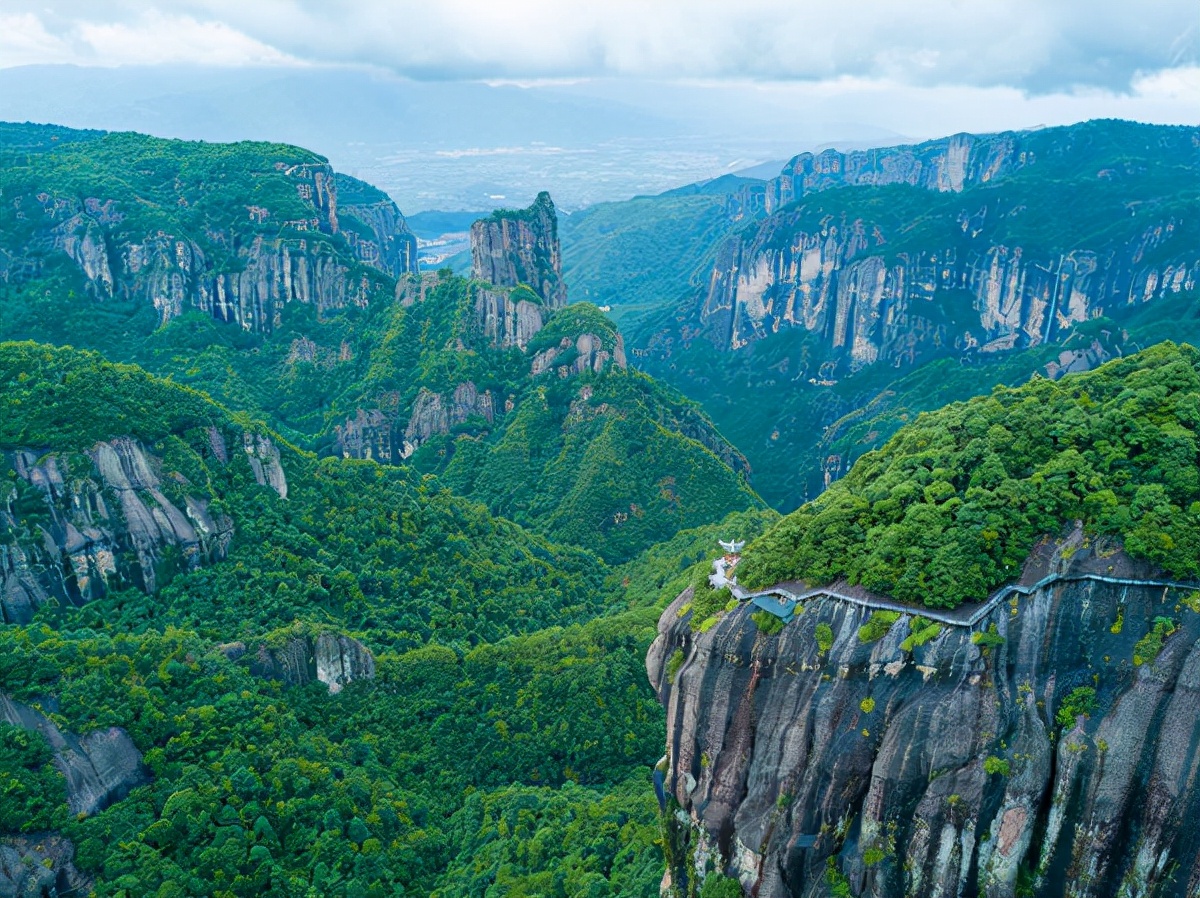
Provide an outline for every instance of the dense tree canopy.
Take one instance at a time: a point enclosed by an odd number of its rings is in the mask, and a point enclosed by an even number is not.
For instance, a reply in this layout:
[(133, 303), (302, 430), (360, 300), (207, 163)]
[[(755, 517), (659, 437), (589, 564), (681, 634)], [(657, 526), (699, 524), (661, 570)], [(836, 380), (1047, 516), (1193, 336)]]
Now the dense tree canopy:
[(1127, 550), (1177, 577), (1200, 577), (1200, 472), (1196, 434), (1200, 424), (1200, 352), (1190, 346), (1165, 343), (1090, 372), (1053, 381), (1038, 378), (1020, 388), (997, 388), (992, 394), (924, 415), (900, 430), (883, 448), (862, 457), (846, 478), (783, 520), (748, 548), (738, 576), (745, 585), (764, 585), (789, 578), (824, 584), (840, 577), (903, 600), (948, 607), (985, 597), (989, 591), (1016, 577), (1034, 542), (1080, 520), (1089, 532), (1121, 537)]

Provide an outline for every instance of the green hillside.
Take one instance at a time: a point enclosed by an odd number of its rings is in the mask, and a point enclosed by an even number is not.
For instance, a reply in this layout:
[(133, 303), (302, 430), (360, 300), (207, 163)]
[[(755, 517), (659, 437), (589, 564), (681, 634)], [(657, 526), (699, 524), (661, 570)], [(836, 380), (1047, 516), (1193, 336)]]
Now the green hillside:
[(918, 416), (879, 449), (862, 456), (846, 477), (784, 519), (748, 548), (738, 576), (748, 586), (762, 586), (790, 578), (823, 584), (839, 578), (906, 601), (946, 607), (984, 598), (991, 590), (1016, 577), (1035, 542), (1080, 520), (1088, 533), (1119, 536), (1129, 552), (1182, 579), (1200, 576), (1200, 471), (1196, 431), (1200, 424), (1200, 352), (1190, 346), (1165, 343), (1089, 372), (1052, 381), (1040, 377), (1019, 388), (997, 388), (989, 395)]
[[(675, 532), (761, 503), (741, 475), (746, 463), (693, 402), (649, 379), (608, 365), (562, 376), (578, 357), (574, 347), (557, 354), (554, 371), (537, 378), (530, 373), (534, 356), (587, 332), (597, 336), (611, 359), (616, 350), (617, 331), (594, 306), (583, 304), (543, 315), (546, 326), (526, 349), (496, 347), (481, 332), (475, 301), (484, 285), (448, 275), (397, 274), (382, 255), (393, 242), (411, 239), (397, 209), (375, 187), (331, 171), (323, 157), (299, 148), (263, 143), (211, 144), (36, 126), (0, 125), (0, 191), (14, 199), (0, 213), (0, 339), (31, 340), (98, 350), (109, 360), (134, 363), (261, 419), (296, 446), (322, 456), (352, 454), (340, 436), (365, 418), (371, 421), (366, 439), (390, 448), (369, 453), (378, 460), (442, 475), (455, 490), (559, 542), (587, 545), (611, 561), (622, 562)], [(467, 382), (492, 402), (492, 421), (471, 414), (424, 437), (410, 458), (402, 448), (421, 393), (441, 394), (448, 406), (456, 388)], [(243, 291), (238, 302), (228, 301), (234, 287)]]
[(684, 195), (673, 192), (661, 196), (639, 197), (625, 202), (600, 204), (562, 219), (560, 226), (563, 243), (563, 273), (571, 288), (573, 297), (611, 308), (611, 315), (623, 328), (637, 328), (640, 320), (648, 314), (675, 305), (703, 284), (719, 242), (741, 224), (739, 213), (730, 214), (725, 194)]
[[(44, 740), (5, 726), (0, 820), (2, 829), (58, 828), (76, 843), (78, 866), (96, 878), (96, 895), (311, 895), (459, 894), (465, 877), (510, 882), (511, 894), (536, 894), (550, 875), (573, 891), (611, 887), (623, 894), (652, 895), (660, 875), (656, 808), (645, 774), (661, 750), (661, 710), (645, 681), (641, 658), (653, 634), (654, 609), (595, 619), (626, 604), (619, 581), (593, 554), (552, 545), (404, 469), (313, 457), (289, 447), (266, 429), (187, 388), (82, 351), (0, 343), (0, 452), (28, 446), (55, 452), (78, 478), (90, 464), (79, 453), (100, 438), (133, 437), (146, 447), (167, 484), (208, 498), (234, 520), (235, 538), (225, 560), (174, 573), (157, 593), (120, 589), (81, 607), (45, 605), (32, 625), (0, 627), (0, 690), (17, 700), (56, 708), (54, 720), (78, 733), (116, 725), (130, 732), (154, 779), (99, 815), (77, 820), (65, 814), (62, 779), (48, 766)], [(227, 647), (236, 638), (253, 651), (325, 629), (356, 636), (377, 654), (377, 674), (330, 696), (323, 683), (288, 688), (257, 675)], [(213, 428), (233, 438), (247, 428), (278, 443), (289, 486), (286, 499), (256, 482), (240, 450), (223, 462), (211, 452)], [(2, 535), (18, 545), (36, 534), (38, 504), (20, 490), (5, 505), (18, 527)], [(495, 830), (497, 815), (531, 821)], [(549, 838), (552, 852), (530, 850)]]

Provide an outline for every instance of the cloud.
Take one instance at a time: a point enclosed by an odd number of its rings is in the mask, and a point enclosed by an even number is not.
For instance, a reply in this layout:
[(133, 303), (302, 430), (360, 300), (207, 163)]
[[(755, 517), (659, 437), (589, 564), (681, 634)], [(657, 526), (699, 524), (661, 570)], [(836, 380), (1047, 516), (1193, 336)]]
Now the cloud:
[(158, 5), (131, 0), (98, 4), (93, 0), (10, 0), (6, 5), (26, 8), (10, 18), (25, 36), (0, 40), (0, 66), (32, 61), (127, 62), (166, 61), (221, 63), (304, 61), (312, 63), (363, 64), (423, 78), (545, 79), (606, 76), (817, 81), (850, 77), (918, 86), (1012, 87), (1037, 94), (1091, 87), (1125, 92), (1140, 74), (1196, 63), (1200, 9), (1194, 0), (1157, 0), (1153, 5), (1114, 0), (926, 0), (918, 5), (879, 0), (836, 5), (800, 0), (298, 0), (174, 0), (170, 16)]
[(167, 15), (152, 8), (118, 18), (71, 17), (61, 14), (50, 15), (27, 12), (0, 16), (0, 67), (54, 63), (109, 66), (130, 64), (147, 65), (170, 63), (224, 66), (239, 65), (299, 65), (303, 62), (218, 20), (201, 20), (189, 15)]

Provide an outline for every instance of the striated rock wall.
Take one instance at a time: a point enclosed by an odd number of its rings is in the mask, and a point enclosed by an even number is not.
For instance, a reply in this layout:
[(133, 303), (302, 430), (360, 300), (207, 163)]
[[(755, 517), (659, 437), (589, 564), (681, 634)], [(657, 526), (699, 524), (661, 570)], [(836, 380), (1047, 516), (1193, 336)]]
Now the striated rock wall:
[(557, 217), (554, 205), (548, 193), (542, 191), (531, 206), (523, 210), (503, 210), (473, 224), (470, 233), (474, 278), (501, 287), (514, 287), (525, 284), (541, 297), (547, 308), (557, 309), (567, 305), (567, 290), (561, 275), (561, 256), (557, 230)]
[(354, 248), (359, 260), (396, 278), (419, 271), (417, 239), (408, 228), (406, 221), (395, 203), (388, 199), (368, 204), (348, 204), (340, 207), (341, 219), (352, 218), (360, 222), (368, 228), (371, 236), (366, 238), (350, 231), (345, 231), (345, 237)]
[(448, 434), (453, 427), (466, 423), (472, 417), (478, 416), (491, 425), (495, 419), (494, 401), (490, 391), (479, 392), (474, 383), (468, 381), (458, 385), (451, 394), (438, 393), (423, 388), (417, 396), (405, 431), (401, 456), (406, 459), (424, 442), (434, 435)]
[(480, 289), (476, 291), (474, 307), (476, 331), (495, 348), (505, 348), (516, 347), (524, 350), (528, 343), (544, 324), (543, 309), (537, 304), (525, 299), (514, 299), (504, 290)]
[[(41, 453), (26, 449), (2, 454), (15, 478), (0, 487), (0, 621), (26, 624), (38, 606), (51, 597), (78, 605), (105, 594), (109, 589), (133, 585), (152, 592), (158, 587), (163, 564), (171, 554), (174, 564), (188, 570), (224, 556), (233, 534), (233, 523), (226, 515), (210, 513), (208, 498), (189, 492), (186, 482), (173, 491), (174, 501), (165, 494), (157, 460), (132, 439), (120, 439), (98, 444), (87, 454)], [(216, 432), (212, 438), (224, 445), (224, 438)]]
[(41, 712), (13, 700), (0, 692), (0, 719), (14, 726), (42, 733), (54, 752), (54, 762), (65, 778), (68, 807), (73, 814), (86, 815), (97, 813), (127, 795), (131, 789), (148, 781), (149, 775), (131, 738), (123, 729), (115, 727), (90, 732), (80, 737), (62, 730)]
[(94, 298), (122, 297), (155, 306), (164, 323), (192, 308), (256, 333), (269, 333), (278, 325), (283, 307), (290, 302), (309, 303), (323, 312), (354, 305), (362, 307), (386, 291), (353, 267), (358, 261), (394, 277), (416, 271), (416, 240), (391, 200), (351, 205), (340, 211), (359, 226), (345, 231), (341, 226), (334, 173), (328, 165), (279, 163), (262, 177), (288, 178), (311, 211), (309, 217), (284, 221), (267, 207), (247, 206), (243, 224), (225, 229), (185, 230), (182, 225), (146, 234), (129, 233), (120, 204), (113, 199), (57, 197), (43, 191), (36, 196), (43, 224), (33, 238), (6, 253), (0, 277), (18, 280), (38, 274), (47, 251), (64, 252), (80, 269)]
[(752, 238), (732, 237), (720, 248), (698, 316), (705, 333), (721, 348), (735, 349), (782, 329), (800, 328), (818, 336), (832, 355), (844, 358), (852, 370), (879, 362), (900, 366), (942, 348), (991, 352), (1052, 342), (1061, 329), (1095, 316), (1195, 288), (1200, 279), (1200, 251), (1174, 236), (1180, 223), (1170, 219), (1146, 228), (1118, 249), (1101, 253), (1082, 247), (1047, 256), (991, 241), (978, 219), (998, 218), (1002, 210), (986, 207), (961, 224), (958, 235), (947, 234), (945, 245), (912, 252), (890, 252), (886, 243), (895, 236), (861, 219), (828, 220), (816, 230), (799, 224), (799, 213), (782, 213), (766, 219)]
[(286, 476), (281, 463), (280, 451), (270, 438), (262, 434), (246, 432), (243, 436), (243, 446), (257, 483), (261, 486), (270, 486), (283, 500), (287, 498), (288, 488)]
[[(1058, 582), (995, 609), (975, 632), (994, 630), (983, 643), (965, 628), (947, 627), (920, 646), (905, 646), (912, 619), (903, 615), (879, 640), (863, 643), (858, 634), (869, 611), (839, 600), (815, 600), (776, 636), (761, 633), (744, 605), (703, 634), (690, 631), (686, 591), (663, 613), (646, 668), (668, 711), (663, 793), (669, 867), (666, 881), (676, 895), (692, 894), (709, 868), (738, 877), (746, 894), (769, 898), (829, 896), (835, 883), (857, 897), (978, 896), (1009, 898), (1021, 893), (1079, 898), (1186, 898), (1200, 891), (1200, 717), (1200, 603), (1193, 592), (1088, 581)], [(1151, 573), (1110, 550), (1100, 552), (1077, 542), (1061, 553), (1042, 552), (1042, 570), (1144, 576)], [(1158, 655), (1134, 660), (1157, 621), (1175, 627)], [(1077, 689), (1094, 689), (1094, 705), (1077, 715), (1063, 709)]]
[(330, 694), (335, 694), (352, 681), (375, 678), (375, 660), (369, 649), (353, 638), (333, 633), (322, 633), (316, 636), (294, 636), (279, 647), (262, 646), (251, 661), (251, 670), (255, 675), (284, 682), (287, 686), (301, 686), (316, 682), (327, 684)]
[(1029, 133), (1007, 132), (998, 134), (976, 135), (964, 133), (920, 144), (841, 152), (831, 148), (816, 154), (806, 152), (792, 158), (777, 177), (767, 183), (763, 207), (769, 214), (813, 192), (839, 186), (904, 184), (942, 192), (960, 192), (966, 187), (994, 181), (1036, 161), (1036, 154), (1029, 144)]

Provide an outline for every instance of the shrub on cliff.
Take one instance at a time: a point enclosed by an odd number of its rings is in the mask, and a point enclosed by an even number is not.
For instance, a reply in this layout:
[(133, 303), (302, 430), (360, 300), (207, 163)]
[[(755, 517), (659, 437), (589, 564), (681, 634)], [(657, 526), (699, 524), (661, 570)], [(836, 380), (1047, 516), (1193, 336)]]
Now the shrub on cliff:
[(1120, 536), (1132, 555), (1150, 560), (1172, 576), (1200, 577), (1200, 352), (1190, 346), (1165, 343), (1089, 372), (1053, 382), (1039, 378), (1020, 388), (997, 388), (992, 394), (923, 415), (897, 433), (882, 449), (864, 455), (845, 478), (779, 523), (748, 548), (738, 573), (745, 586), (764, 586), (788, 578), (823, 584), (839, 578), (903, 600), (947, 608), (982, 599), (993, 589), (1015, 578), (1036, 541), (1079, 519), (1090, 533)]

